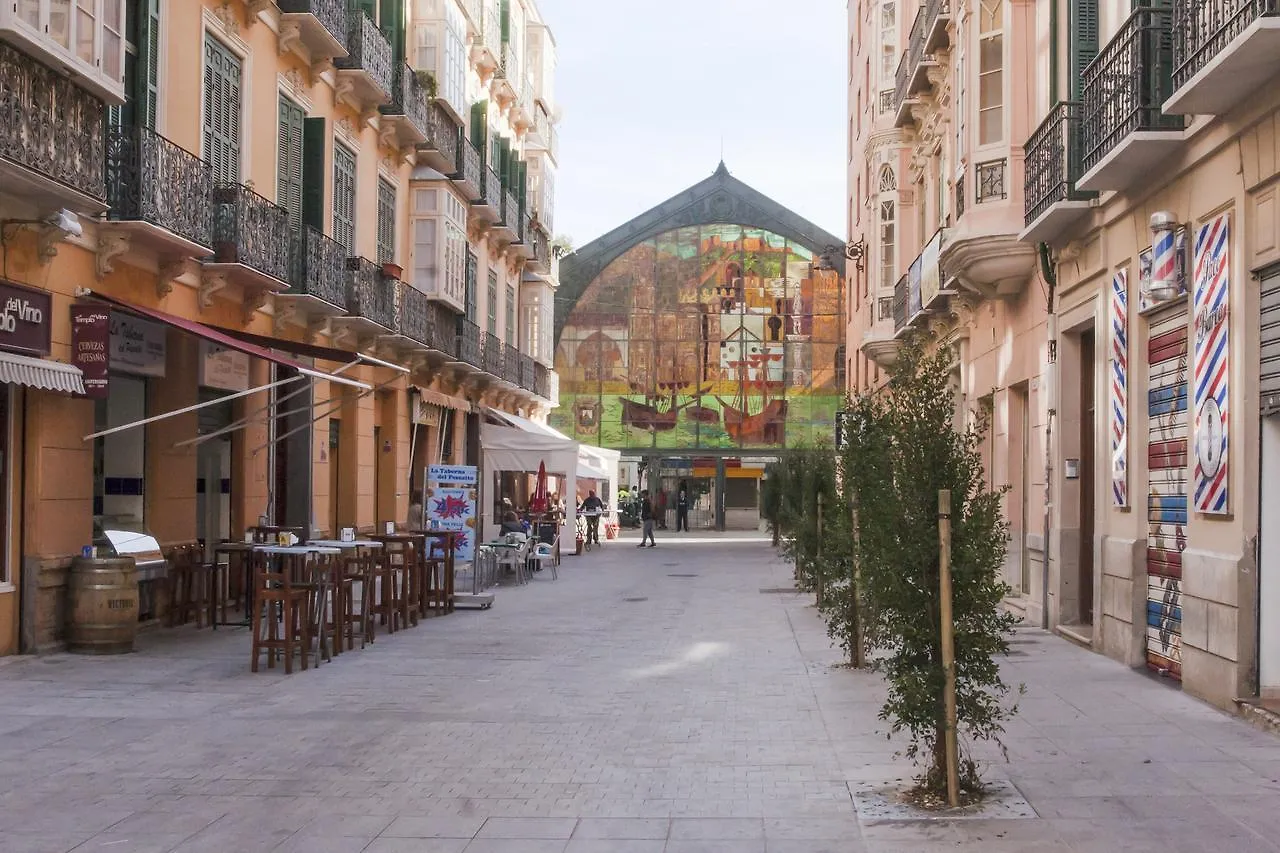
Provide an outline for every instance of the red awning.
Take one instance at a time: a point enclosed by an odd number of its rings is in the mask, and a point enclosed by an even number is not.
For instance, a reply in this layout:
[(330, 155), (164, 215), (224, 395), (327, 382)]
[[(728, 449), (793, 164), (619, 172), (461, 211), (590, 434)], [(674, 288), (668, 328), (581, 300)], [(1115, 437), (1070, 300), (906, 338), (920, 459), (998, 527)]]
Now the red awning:
[[(119, 309), (162, 323), (223, 347), (235, 350), (289, 368), (316, 379), (321, 379), (368, 390), (372, 387), (366, 383), (321, 371), (303, 364), (264, 346), (241, 339), (216, 328), (155, 309), (134, 305), (93, 290), (93, 296)], [(338, 359), (324, 358), (349, 363), (357, 360), (356, 355), (339, 350), (330, 350), (345, 357)], [(292, 342), (276, 342), (272, 339), (260, 338), (274, 345), (279, 344), (287, 345)]]

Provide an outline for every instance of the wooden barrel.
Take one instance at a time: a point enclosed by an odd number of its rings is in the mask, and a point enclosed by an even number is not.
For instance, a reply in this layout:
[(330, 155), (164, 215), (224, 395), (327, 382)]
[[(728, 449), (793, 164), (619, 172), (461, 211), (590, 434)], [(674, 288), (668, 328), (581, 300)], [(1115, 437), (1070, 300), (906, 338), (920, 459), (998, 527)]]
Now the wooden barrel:
[(93, 559), (75, 558), (70, 573), (68, 651), (87, 654), (124, 654), (132, 651), (138, 623), (138, 584), (135, 560), (131, 557)]

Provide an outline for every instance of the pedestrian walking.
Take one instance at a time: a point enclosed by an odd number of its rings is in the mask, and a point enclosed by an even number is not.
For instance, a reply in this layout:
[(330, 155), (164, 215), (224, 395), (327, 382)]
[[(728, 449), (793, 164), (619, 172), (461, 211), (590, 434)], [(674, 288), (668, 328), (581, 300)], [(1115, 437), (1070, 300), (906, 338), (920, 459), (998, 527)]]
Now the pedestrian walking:
[(688, 490), (686, 482), (682, 480), (680, 483), (676, 503), (676, 527), (677, 533), (683, 529), (687, 533), (689, 530), (688, 516), (689, 500)]
[(655, 496), (655, 518), (658, 529), (667, 529), (666, 513), (668, 506), (668, 495), (664, 488), (660, 484)]
[(647, 490), (642, 490), (641, 495), (641, 506), (640, 510), (642, 523), (642, 541), (637, 547), (645, 547), (646, 539), (650, 548), (656, 545), (654, 538), (654, 512), (653, 503), (650, 498)]

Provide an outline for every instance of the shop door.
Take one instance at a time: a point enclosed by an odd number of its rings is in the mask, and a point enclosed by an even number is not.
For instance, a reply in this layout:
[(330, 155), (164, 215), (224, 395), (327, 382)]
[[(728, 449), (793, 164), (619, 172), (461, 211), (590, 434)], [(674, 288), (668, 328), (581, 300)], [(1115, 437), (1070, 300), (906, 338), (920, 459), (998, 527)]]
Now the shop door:
[(337, 539), (339, 535), (339, 490), (341, 485), (340, 444), (340, 419), (329, 419), (329, 507), (328, 520), (330, 536)]
[[(198, 539), (205, 544), (206, 559), (213, 559), (212, 548), (219, 541), (230, 537), (230, 488), (231, 444), (229, 436), (207, 440), (197, 446), (196, 526)], [(209, 435), (231, 425), (233, 418), (232, 403), (227, 402), (217, 405), (208, 405), (198, 411), (198, 434)], [(210, 402), (222, 395), (203, 389), (200, 394), (200, 402)]]
[(1147, 556), (1147, 626), (1146, 657), (1149, 668), (1175, 679), (1181, 680), (1181, 583), (1188, 514), (1187, 479), (1187, 310), (1185, 301), (1149, 316), (1148, 367), (1148, 463), (1147, 514), (1149, 525)]
[(1262, 278), (1260, 292), (1260, 360), (1261, 448), (1259, 538), (1259, 692), (1264, 695), (1280, 690), (1280, 269)]
[(1080, 397), (1081, 427), (1080, 450), (1080, 538), (1078, 563), (1079, 619), (1081, 625), (1093, 625), (1095, 530), (1095, 513), (1094, 477), (1096, 432), (1095, 373), (1095, 337), (1091, 330), (1081, 336), (1081, 380)]

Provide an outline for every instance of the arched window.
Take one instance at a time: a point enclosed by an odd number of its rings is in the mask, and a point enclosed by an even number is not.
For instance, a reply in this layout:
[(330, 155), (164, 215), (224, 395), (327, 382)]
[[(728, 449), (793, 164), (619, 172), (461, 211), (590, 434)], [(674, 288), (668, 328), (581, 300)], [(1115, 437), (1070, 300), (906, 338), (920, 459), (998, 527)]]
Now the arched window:
[(879, 192), (885, 192), (896, 191), (896, 176), (891, 166), (886, 164), (881, 167), (879, 178)]

